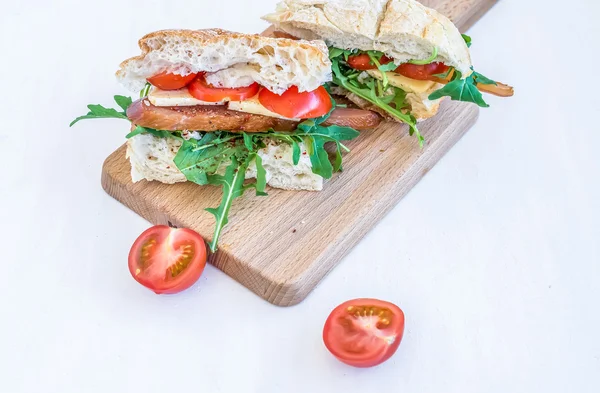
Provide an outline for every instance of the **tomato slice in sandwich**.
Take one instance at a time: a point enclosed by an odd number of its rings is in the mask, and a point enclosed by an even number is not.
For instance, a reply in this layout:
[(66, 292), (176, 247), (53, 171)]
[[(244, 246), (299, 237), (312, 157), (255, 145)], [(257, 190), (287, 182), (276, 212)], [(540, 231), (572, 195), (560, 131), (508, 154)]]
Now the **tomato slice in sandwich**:
[(190, 82), (196, 78), (197, 74), (193, 73), (185, 76), (164, 72), (147, 79), (148, 82), (154, 86), (162, 90), (177, 90), (187, 86)]
[(280, 95), (276, 94), (265, 88), (261, 89), (258, 97), (260, 104), (267, 109), (284, 117), (304, 119), (320, 117), (328, 113), (332, 108), (332, 104), (331, 99), (326, 89), (322, 86), (310, 92), (299, 92), (297, 86), (293, 86)]
[(144, 286), (159, 294), (172, 294), (185, 290), (194, 284), (201, 275), (205, 267), (207, 258), (205, 242), (199, 234), (189, 229), (173, 228), (163, 225), (157, 225), (146, 230), (137, 238), (130, 250), (128, 263), (130, 272), (134, 279)]
[(331, 353), (341, 361), (349, 365), (357, 367), (369, 367), (377, 365), (389, 359), (396, 351), (400, 344), (404, 330), (404, 314), (400, 308), (393, 304), (385, 301), (374, 299), (354, 299), (341, 304), (332, 311), (326, 321), (323, 332), (323, 339), (326, 346)]
[(209, 102), (234, 101), (243, 101), (256, 95), (259, 90), (259, 86), (256, 82), (249, 86), (236, 88), (223, 88), (215, 87), (207, 83), (204, 75), (200, 75), (188, 85), (188, 90), (191, 95), (197, 99), (202, 101)]

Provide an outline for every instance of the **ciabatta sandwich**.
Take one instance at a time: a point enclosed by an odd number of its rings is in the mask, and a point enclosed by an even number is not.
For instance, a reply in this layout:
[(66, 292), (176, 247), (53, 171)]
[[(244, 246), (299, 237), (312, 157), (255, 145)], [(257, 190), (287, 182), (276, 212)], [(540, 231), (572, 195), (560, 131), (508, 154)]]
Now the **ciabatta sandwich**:
[(313, 40), (320, 39), (325, 41), (328, 46), (333, 69), (333, 83), (338, 87), (337, 92), (345, 95), (361, 107), (374, 110), (391, 119), (405, 123), (421, 138), (416, 127), (417, 121), (435, 116), (442, 98), (449, 97), (453, 100), (473, 102), (482, 107), (488, 106), (482, 97), (481, 91), (501, 96), (510, 96), (514, 93), (511, 87), (493, 81), (474, 71), (469, 52), (471, 38), (461, 34), (454, 24), (446, 17), (414, 0), (285, 0), (278, 4), (275, 12), (263, 17), (278, 30), (294, 37)]
[[(106, 117), (123, 118), (131, 123), (131, 131), (127, 136), (127, 157), (131, 164), (132, 181), (148, 180), (169, 183), (191, 181), (201, 185), (218, 185), (223, 187), (223, 200), (220, 207), (208, 210), (215, 215), (217, 223), (211, 247), (214, 251), (232, 201), (251, 186), (261, 195), (265, 194), (265, 185), (290, 190), (322, 190), (323, 181), (341, 168), (342, 152), (347, 149), (341, 142), (358, 137), (358, 131), (374, 127), (381, 121), (378, 115), (368, 111), (337, 106), (323, 85), (331, 81), (331, 64), (325, 44), (321, 41), (295, 40), (235, 33), (217, 29), (203, 30), (167, 30), (148, 34), (139, 41), (142, 54), (122, 62), (116, 78), (127, 88), (140, 94), (140, 99), (133, 101), (130, 97), (114, 96), (120, 110), (89, 104), (90, 113), (76, 119), (71, 125), (82, 119)], [(336, 159), (331, 162), (323, 145), (333, 141)], [(249, 183), (244, 179), (256, 179)]]

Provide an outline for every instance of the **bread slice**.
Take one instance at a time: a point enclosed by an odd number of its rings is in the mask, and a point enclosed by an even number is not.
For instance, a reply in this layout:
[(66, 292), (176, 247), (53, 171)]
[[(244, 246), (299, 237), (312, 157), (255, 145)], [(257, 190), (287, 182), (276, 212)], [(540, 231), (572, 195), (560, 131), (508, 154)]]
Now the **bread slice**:
[(383, 52), (397, 64), (417, 59), (428, 59), (437, 46), (438, 55), (435, 60), (454, 67), (466, 76), (471, 74), (471, 61), (469, 51), (458, 29), (449, 19), (438, 12), (421, 4), (415, 0), (285, 0), (278, 4), (275, 12), (264, 16), (263, 19), (271, 23), (278, 29), (302, 39), (323, 39), (328, 45), (344, 49), (377, 50)]
[[(139, 134), (127, 140), (126, 156), (129, 160), (131, 165), (131, 175), (134, 183), (142, 180), (153, 181), (158, 181), (169, 184), (186, 181), (185, 177), (174, 164), (173, 160), (181, 145), (179, 140), (172, 138), (161, 138), (148, 134)], [(320, 191), (323, 187), (323, 178), (313, 173), (310, 158), (305, 154), (301, 154), (298, 165), (293, 165), (291, 145), (270, 141), (267, 146), (258, 152), (266, 172), (267, 184), (272, 187), (288, 190), (299, 190)], [(256, 174), (256, 163), (251, 163), (246, 174), (246, 178), (254, 178)], [(222, 167), (218, 172), (224, 173), (226, 167)], [(306, 151), (301, 143), (302, 153)]]
[(311, 91), (331, 80), (331, 66), (326, 45), (321, 41), (296, 40), (237, 33), (219, 29), (207, 29), (205, 30), (164, 30), (151, 33), (140, 39), (139, 46), (142, 51), (141, 55), (129, 59), (122, 62), (116, 74), (119, 81), (127, 88), (133, 91), (140, 91), (146, 83), (146, 79), (162, 72), (184, 75), (200, 72), (217, 73), (208, 75), (209, 82), (222, 87), (241, 87), (256, 82), (279, 95), (291, 86), (298, 86), (299, 91)]
[[(263, 17), (277, 29), (294, 36), (305, 39), (323, 39), (328, 45), (344, 49), (377, 50), (384, 53), (398, 64), (417, 59), (428, 59), (437, 47), (438, 54), (435, 60), (454, 67), (462, 73), (464, 78), (471, 74), (471, 61), (468, 48), (456, 26), (446, 17), (414, 0), (285, 0), (277, 5), (276, 11)], [(442, 99), (432, 101), (428, 99), (429, 94), (442, 86), (437, 83), (430, 91), (420, 93), (408, 92), (406, 99), (411, 106), (411, 113), (419, 120), (430, 118), (437, 113)], [(342, 94), (362, 108), (376, 111), (388, 119), (397, 120), (370, 103), (344, 90)]]

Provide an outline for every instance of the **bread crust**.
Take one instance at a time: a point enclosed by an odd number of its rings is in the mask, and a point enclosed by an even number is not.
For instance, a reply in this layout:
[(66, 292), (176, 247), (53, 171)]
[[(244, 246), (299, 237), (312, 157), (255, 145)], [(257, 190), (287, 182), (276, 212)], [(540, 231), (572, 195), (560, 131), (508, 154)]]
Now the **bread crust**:
[(256, 34), (243, 34), (216, 28), (199, 30), (162, 30), (150, 33), (141, 38), (138, 43), (142, 54), (123, 61), (116, 73), (117, 79), (131, 90), (136, 91), (142, 88), (147, 78), (164, 71), (182, 75), (199, 72), (213, 72), (225, 69), (237, 64), (257, 64), (261, 84), (275, 92), (283, 91), (296, 82), (300, 91), (311, 90), (331, 80), (331, 66), (326, 45), (321, 41), (296, 40), (263, 36)]
[(409, 60), (427, 58), (433, 51), (434, 47), (438, 48), (438, 60), (457, 68), (465, 77), (471, 73), (471, 61), (468, 49), (459, 31), (449, 19), (438, 12), (421, 4), (414, 0), (285, 0), (278, 4), (275, 12), (264, 16), (263, 19), (273, 24), (276, 28), (300, 38), (323, 39), (327, 44), (346, 49), (378, 50), (393, 58), (398, 65)]

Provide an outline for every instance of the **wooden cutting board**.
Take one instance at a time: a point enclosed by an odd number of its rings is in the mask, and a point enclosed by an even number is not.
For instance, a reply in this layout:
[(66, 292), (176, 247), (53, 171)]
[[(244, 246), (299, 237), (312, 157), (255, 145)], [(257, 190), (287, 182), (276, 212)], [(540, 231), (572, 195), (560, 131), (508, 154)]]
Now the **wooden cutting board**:
[[(428, 144), (423, 149), (419, 148), (416, 138), (408, 136), (407, 127), (397, 123), (384, 123), (375, 130), (362, 133), (360, 137), (346, 144), (352, 151), (344, 156), (344, 170), (325, 183), (324, 190), (320, 192), (296, 192), (268, 188), (268, 197), (257, 197), (250, 191), (234, 202), (229, 217), (229, 224), (222, 233), (219, 251), (210, 257), (211, 263), (266, 300), (279, 306), (289, 306), (301, 302), (312, 290), (342, 259), (363, 236), (406, 194), (476, 121), (479, 109), (473, 104), (450, 102), (444, 102), (437, 116), (420, 124), (420, 129)], [(131, 183), (130, 164), (125, 158), (125, 145), (108, 157), (103, 165), (102, 185), (106, 192), (154, 224), (167, 224), (194, 229), (206, 239), (212, 238), (214, 219), (204, 208), (219, 206), (221, 193), (219, 188), (185, 183), (170, 185), (154, 182)], [(422, 0), (426, 5), (436, 8), (451, 18), (462, 31), (476, 21), (497, 0)]]

